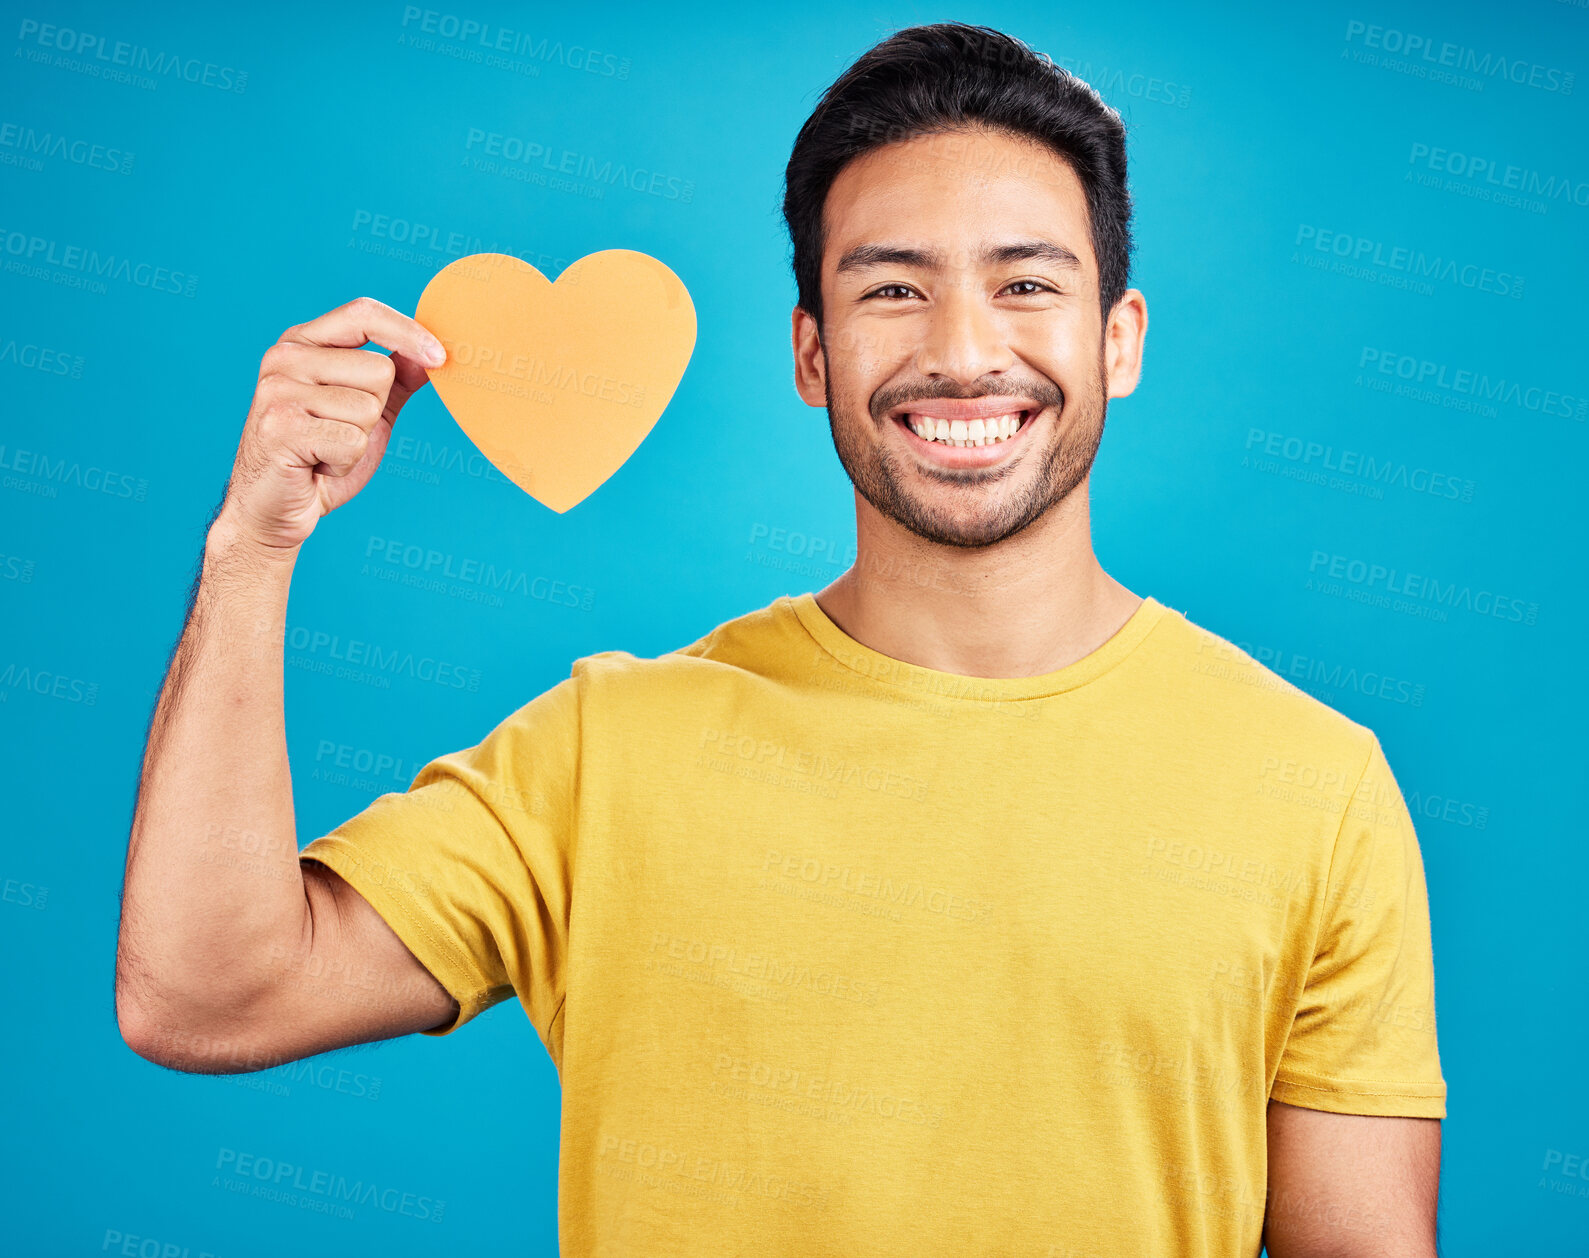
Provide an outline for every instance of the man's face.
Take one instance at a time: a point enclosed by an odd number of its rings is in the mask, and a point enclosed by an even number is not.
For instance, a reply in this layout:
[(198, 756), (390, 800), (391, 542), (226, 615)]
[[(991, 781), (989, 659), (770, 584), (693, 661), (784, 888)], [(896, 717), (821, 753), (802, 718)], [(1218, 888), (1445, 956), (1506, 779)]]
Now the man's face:
[(799, 309), (794, 317), (797, 388), (810, 405), (826, 405), (836, 450), (856, 489), (877, 511), (931, 542), (962, 547), (990, 546), (1018, 532), (1072, 492), (1088, 475), (1101, 438), (1108, 399), (1133, 389), (1142, 330), (1127, 307), (1125, 327), (1105, 336), (1084, 189), (1070, 167), (1044, 144), (1003, 132), (976, 128), (888, 144), (852, 161), (833, 182), (824, 208), (827, 231), (821, 274), (824, 314), (819, 342), (814, 319)]

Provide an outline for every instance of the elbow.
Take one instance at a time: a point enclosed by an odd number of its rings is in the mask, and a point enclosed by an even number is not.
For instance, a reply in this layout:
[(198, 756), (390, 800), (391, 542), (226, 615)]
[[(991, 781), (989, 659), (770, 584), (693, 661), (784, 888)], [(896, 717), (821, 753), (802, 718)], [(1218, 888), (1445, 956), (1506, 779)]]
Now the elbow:
[(184, 1073), (219, 1074), (261, 1069), (269, 1064), (234, 1030), (213, 1030), (210, 1023), (177, 1004), (122, 984), (118, 975), (115, 1002), (117, 1029), (124, 1043), (138, 1056), (153, 1064)]
[(115, 1000), (115, 1009), (118, 1031), (124, 1043), (137, 1055), (150, 1063), (176, 1070), (200, 1073), (205, 1068), (192, 1051), (197, 1047), (190, 1036), (182, 1034), (168, 1007), (146, 995), (135, 994), (118, 976)]
[(124, 1043), (138, 1056), (154, 1064), (180, 1069), (174, 1051), (178, 1040), (162, 1029), (161, 1020), (151, 1010), (149, 1002), (137, 999), (118, 981), (115, 1000), (115, 1009), (118, 1031)]

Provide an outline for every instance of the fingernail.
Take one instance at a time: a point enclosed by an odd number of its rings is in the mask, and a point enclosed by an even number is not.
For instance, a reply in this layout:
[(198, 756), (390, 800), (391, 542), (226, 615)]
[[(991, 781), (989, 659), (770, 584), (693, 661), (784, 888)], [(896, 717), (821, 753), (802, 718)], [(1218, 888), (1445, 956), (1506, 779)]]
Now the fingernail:
[(439, 341), (431, 341), (426, 344), (426, 361), (433, 366), (438, 366), (444, 363), (446, 359), (446, 351)]

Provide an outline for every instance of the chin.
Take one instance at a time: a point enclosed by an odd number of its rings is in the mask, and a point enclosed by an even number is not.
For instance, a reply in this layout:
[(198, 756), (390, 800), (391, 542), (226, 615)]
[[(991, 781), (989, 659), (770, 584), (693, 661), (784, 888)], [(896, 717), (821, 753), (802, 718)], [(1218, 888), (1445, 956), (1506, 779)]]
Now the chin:
[(934, 544), (966, 549), (981, 549), (1001, 542), (1025, 529), (1046, 510), (1040, 503), (1035, 507), (1028, 501), (1011, 501), (1002, 493), (998, 502), (985, 504), (979, 509), (957, 509), (931, 490), (917, 494), (884, 491), (873, 496), (863, 489), (862, 495), (879, 513), (914, 535)]

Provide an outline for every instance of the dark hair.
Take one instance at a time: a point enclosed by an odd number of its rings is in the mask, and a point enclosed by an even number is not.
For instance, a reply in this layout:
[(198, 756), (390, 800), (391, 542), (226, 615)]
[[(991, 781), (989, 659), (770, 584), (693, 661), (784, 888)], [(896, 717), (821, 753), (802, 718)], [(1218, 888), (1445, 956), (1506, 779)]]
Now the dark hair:
[(783, 211), (791, 239), (799, 305), (821, 323), (820, 263), (826, 235), (822, 212), (833, 180), (852, 159), (886, 144), (980, 123), (1038, 140), (1053, 149), (1074, 171), (1085, 190), (1093, 249), (1098, 265), (1101, 309), (1105, 317), (1128, 287), (1132, 245), (1124, 123), (1091, 86), (1014, 38), (985, 26), (945, 23), (904, 28), (867, 51), (831, 85), (798, 133), (786, 170)]

